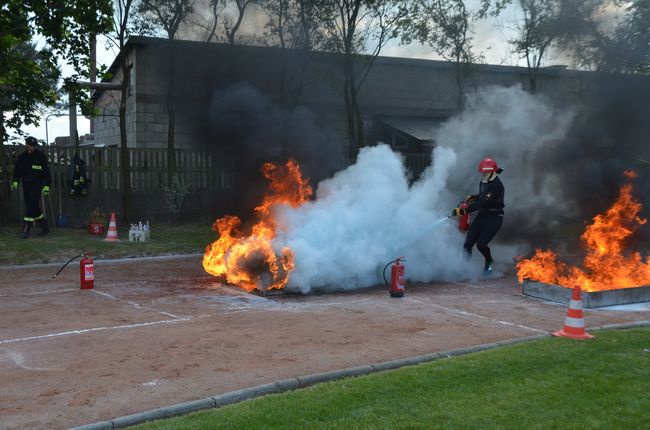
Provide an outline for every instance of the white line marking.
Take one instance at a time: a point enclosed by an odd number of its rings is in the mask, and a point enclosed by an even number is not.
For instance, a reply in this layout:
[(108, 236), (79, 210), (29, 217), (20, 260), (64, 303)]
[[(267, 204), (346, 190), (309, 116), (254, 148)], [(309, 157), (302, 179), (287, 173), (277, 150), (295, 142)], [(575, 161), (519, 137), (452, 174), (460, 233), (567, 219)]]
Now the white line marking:
[[(128, 303), (138, 309), (150, 310), (175, 319), (182, 319), (186, 317), (182, 317), (166, 312), (157, 310), (149, 307), (143, 306), (133, 301), (127, 300), (127, 304)], [(117, 297), (110, 294), (99, 291), (94, 290), (92, 291), (96, 293), (110, 298), (119, 301), (122, 300)]]
[(188, 317), (183, 317), (177, 316), (173, 314), (167, 312), (161, 311), (159, 311), (160, 314), (171, 317), (172, 318), (181, 320), (185, 318), (190, 318)]
[(0, 345), (25, 341), (67, 336), (85, 334), (85, 333), (101, 331), (126, 329), (151, 326), (156, 325), (189, 321), (191, 318), (183, 318), (179, 319), (166, 320), (118, 326), (100, 327), (78, 330), (64, 332), (54, 333), (43, 335), (12, 339), (0, 340)]
[(438, 308), (443, 309), (450, 312), (460, 314), (468, 317), (472, 317), (490, 321), (493, 322), (506, 325), (519, 327), (520, 328), (536, 332), (541, 333), (547, 334), (549, 332), (546, 331), (527, 326), (505, 321), (499, 320), (484, 316), (465, 311), (463, 311), (443, 306), (431, 303), (426, 303), (419, 300), (411, 299), (407, 299), (405, 300), (422, 304), (426, 306), (430, 306)]
[(24, 293), (20, 294), (4, 295), (0, 295), (0, 297), (10, 297), (8, 298), (14, 297), (27, 296), (36, 295), (40, 295), (56, 293), (64, 292), (77, 291), (80, 289), (76, 288), (71, 288), (69, 289), (51, 290), (39, 292)]
[(206, 317), (210, 317), (217, 316), (234, 314), (239, 313), (247, 312), (251, 309), (239, 309), (241, 310), (236, 310), (219, 314), (210, 315), (206, 315)]
[(110, 294), (99, 291), (93, 289), (92, 292), (103, 296), (108, 297), (114, 300), (119, 300), (118, 298)]

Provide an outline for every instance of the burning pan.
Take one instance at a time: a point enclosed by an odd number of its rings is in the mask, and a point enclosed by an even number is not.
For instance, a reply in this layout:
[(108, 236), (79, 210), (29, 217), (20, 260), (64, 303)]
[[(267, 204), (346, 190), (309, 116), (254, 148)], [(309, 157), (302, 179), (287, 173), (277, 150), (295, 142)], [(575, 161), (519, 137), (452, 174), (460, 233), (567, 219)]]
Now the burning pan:
[[(618, 305), (645, 302), (650, 302), (650, 286), (642, 286), (640, 287), (593, 292), (582, 292), (582, 300), (584, 308), (595, 308)], [(561, 303), (568, 306), (572, 293), (571, 289), (558, 286), (530, 280), (524, 280), (522, 288), (523, 294), (528, 296)]]

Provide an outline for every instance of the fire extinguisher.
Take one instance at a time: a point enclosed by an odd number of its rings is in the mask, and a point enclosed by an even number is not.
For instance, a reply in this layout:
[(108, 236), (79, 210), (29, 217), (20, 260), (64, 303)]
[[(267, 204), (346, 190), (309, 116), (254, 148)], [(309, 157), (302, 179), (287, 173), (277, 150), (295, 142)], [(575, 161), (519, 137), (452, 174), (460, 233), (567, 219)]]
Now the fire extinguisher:
[[(400, 263), (405, 262), (404, 257), (400, 257), (395, 260), (391, 261), (384, 267), (383, 272), (384, 281), (389, 288), (389, 293), (391, 297), (403, 297), (405, 288), (405, 265)], [(389, 285), (386, 276), (386, 269), (392, 264), (393, 264), (391, 268), (391, 281)]]
[[(458, 226), (459, 230), (462, 231), (468, 231), (470, 227), (470, 215), (469, 213), (465, 213), (459, 217)], [(468, 207), (468, 203), (465, 201), (463, 201), (459, 203), (458, 207), (461, 209), (465, 209)]]
[(69, 263), (76, 259), (76, 258), (83, 257), (80, 263), (80, 289), (94, 289), (94, 262), (90, 257), (90, 253), (84, 251), (84, 253), (73, 257), (66, 262), (58, 271), (52, 278), (54, 279), (67, 267)]

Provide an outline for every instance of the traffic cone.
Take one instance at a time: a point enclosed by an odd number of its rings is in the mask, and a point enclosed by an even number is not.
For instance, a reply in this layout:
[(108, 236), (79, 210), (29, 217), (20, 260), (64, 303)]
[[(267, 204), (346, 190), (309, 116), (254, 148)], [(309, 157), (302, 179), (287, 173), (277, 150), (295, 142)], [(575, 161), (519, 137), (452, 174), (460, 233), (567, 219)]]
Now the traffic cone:
[(565, 337), (575, 339), (588, 339), (594, 337), (586, 332), (583, 311), (583, 307), (581, 297), (581, 291), (579, 286), (576, 286), (573, 291), (563, 329), (553, 333), (554, 336)]
[(116, 216), (114, 212), (112, 212), (108, 230), (107, 235), (104, 241), (108, 241), (111, 242), (116, 241), (120, 241), (117, 234), (116, 221)]

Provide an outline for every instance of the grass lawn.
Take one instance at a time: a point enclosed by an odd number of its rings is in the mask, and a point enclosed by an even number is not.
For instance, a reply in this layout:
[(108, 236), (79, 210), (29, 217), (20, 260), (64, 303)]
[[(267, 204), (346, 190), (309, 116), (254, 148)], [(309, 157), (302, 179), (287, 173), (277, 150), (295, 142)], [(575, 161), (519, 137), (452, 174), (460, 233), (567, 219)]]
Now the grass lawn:
[[(18, 237), (19, 230), (18, 226), (12, 230), (7, 226), (0, 235), (0, 265), (54, 262), (63, 262), (84, 250), (90, 251), (96, 259), (190, 253), (203, 252), (207, 244), (216, 239), (218, 235), (211, 230), (211, 225), (192, 224), (176, 226), (171, 226), (163, 224), (152, 226), (150, 242), (143, 243), (133, 242), (128, 242), (128, 230), (118, 230), (118, 236), (121, 242), (104, 242), (105, 234), (101, 236), (93, 236), (88, 234), (87, 230), (55, 228), (50, 235), (43, 237), (38, 237), (34, 235), (29, 239), (22, 239)], [(35, 228), (34, 233), (40, 229)]]
[(286, 393), (267, 396), (222, 408), (142, 425), (136, 429), (203, 429), (226, 428), (242, 429), (281, 428), (376, 429), (380, 428), (441, 429), (635, 429), (650, 428), (650, 328), (596, 332), (596, 338), (588, 341), (576, 341), (560, 338), (547, 339), (362, 377), (342, 380)]

